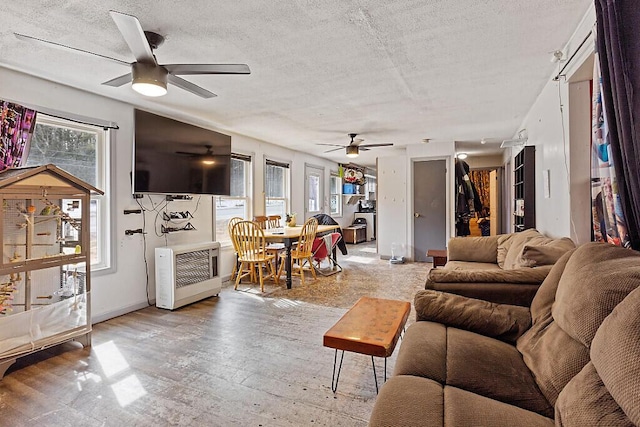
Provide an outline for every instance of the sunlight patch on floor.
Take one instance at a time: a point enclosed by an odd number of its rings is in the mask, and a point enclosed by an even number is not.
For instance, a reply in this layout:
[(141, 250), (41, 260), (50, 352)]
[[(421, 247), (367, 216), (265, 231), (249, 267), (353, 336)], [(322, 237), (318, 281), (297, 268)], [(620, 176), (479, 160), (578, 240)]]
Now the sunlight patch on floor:
[(108, 378), (129, 368), (129, 364), (119, 350), (113, 341), (109, 341), (93, 347), (93, 351), (94, 351), (102, 368), (104, 375)]
[(356, 256), (349, 256), (345, 258), (346, 261), (364, 264), (369, 264), (373, 263), (376, 259), (371, 258)]
[(134, 375), (131, 375), (112, 385), (111, 387), (121, 407), (125, 407), (131, 403), (147, 394), (146, 390), (143, 387), (138, 378)]
[(359, 251), (361, 252), (370, 253), (377, 253), (377, 252), (376, 248), (372, 248), (374, 247), (370, 248), (363, 248)]

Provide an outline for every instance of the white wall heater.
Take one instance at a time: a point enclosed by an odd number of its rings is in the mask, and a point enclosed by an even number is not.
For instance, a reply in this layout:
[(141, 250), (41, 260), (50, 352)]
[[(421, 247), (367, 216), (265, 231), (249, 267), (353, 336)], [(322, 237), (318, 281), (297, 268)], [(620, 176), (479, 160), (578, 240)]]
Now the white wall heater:
[(178, 245), (167, 247), (159, 247), (155, 249), (156, 297), (156, 307), (172, 310), (208, 297), (216, 295), (220, 292), (222, 284), (219, 272), (220, 246), (219, 242), (204, 242), (206, 243)]

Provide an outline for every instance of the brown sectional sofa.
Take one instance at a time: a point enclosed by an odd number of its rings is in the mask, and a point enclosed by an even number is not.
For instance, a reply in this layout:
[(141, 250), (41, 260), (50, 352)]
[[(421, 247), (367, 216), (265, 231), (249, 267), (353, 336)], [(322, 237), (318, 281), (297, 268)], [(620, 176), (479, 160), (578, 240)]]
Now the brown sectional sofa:
[(381, 389), (370, 419), (370, 426), (593, 426), (640, 426), (640, 253), (600, 243), (589, 243), (567, 253), (556, 263), (537, 292), (530, 308), (498, 304), (431, 290), (420, 291), (415, 298), (417, 321), (408, 328), (402, 341), (393, 376)]
[(427, 277), (425, 288), (481, 299), (498, 303), (529, 306), (538, 288), (546, 277), (554, 263), (565, 253), (576, 246), (570, 238), (557, 239), (546, 237), (533, 228), (522, 232), (488, 237), (458, 237), (450, 240), (448, 246), (448, 261), (444, 267), (431, 269)]

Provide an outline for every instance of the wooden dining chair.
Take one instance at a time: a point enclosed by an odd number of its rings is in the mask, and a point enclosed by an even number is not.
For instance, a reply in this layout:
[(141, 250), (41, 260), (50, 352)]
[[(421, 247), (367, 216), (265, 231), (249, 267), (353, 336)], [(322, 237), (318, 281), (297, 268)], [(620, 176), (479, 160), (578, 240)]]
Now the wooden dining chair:
[(270, 215), (267, 217), (268, 223), (268, 228), (277, 228), (281, 227), (281, 216), (279, 215)]
[(268, 217), (266, 216), (254, 216), (254, 217), (253, 221), (259, 224), (260, 226), (263, 230), (268, 228)]
[[(245, 277), (249, 276), (252, 281), (256, 281), (256, 269), (258, 273), (258, 279), (261, 291), (264, 292), (264, 280), (272, 277), (277, 285), (279, 282), (279, 278), (276, 273), (273, 263), (275, 256), (266, 252), (266, 242), (263, 230), (257, 222), (251, 221), (241, 221), (233, 226), (232, 234), (232, 238), (235, 242), (234, 245), (237, 249), (240, 266), (237, 273), (234, 290), (237, 289), (241, 279)], [(266, 277), (263, 273), (263, 267), (266, 271)]]
[(235, 243), (234, 239), (232, 237), (232, 232), (233, 226), (239, 222), (244, 221), (244, 219), (240, 217), (232, 217), (228, 223), (228, 233), (232, 243), (236, 258), (236, 259), (233, 265), (231, 276), (231, 280), (235, 280), (234, 279), (238, 269), (238, 252)]
[[(291, 249), (292, 273), (300, 276), (302, 285), (304, 285), (304, 266), (308, 263), (312, 274), (315, 280), (317, 276), (312, 264), (312, 260), (313, 254), (312, 249), (317, 230), (318, 224), (317, 219), (312, 217), (305, 222), (301, 230), (296, 247)], [(278, 270), (278, 280), (280, 279), (285, 262), (286, 254), (281, 254), (280, 266)], [(294, 264), (297, 264), (298, 272), (295, 271)]]

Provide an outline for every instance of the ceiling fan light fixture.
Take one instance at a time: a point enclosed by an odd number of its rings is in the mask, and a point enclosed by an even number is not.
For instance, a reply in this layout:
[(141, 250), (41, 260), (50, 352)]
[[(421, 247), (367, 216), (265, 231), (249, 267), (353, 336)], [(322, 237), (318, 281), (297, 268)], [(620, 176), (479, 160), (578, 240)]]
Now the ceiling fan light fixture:
[(459, 153), (458, 153), (456, 157), (459, 159), (463, 160), (467, 158), (468, 156), (468, 154), (466, 153), (461, 153), (463, 152)]
[(213, 156), (206, 156), (200, 161), (205, 165), (210, 166), (215, 164), (215, 158), (214, 160)]
[(167, 92), (167, 70), (164, 68), (156, 65), (137, 62), (137, 63), (132, 64), (132, 88), (137, 92), (145, 96), (152, 97), (157, 97), (165, 95)]
[(358, 146), (354, 145), (350, 145), (346, 147), (346, 156), (350, 158), (354, 158), (358, 157), (359, 153), (359, 151)]

